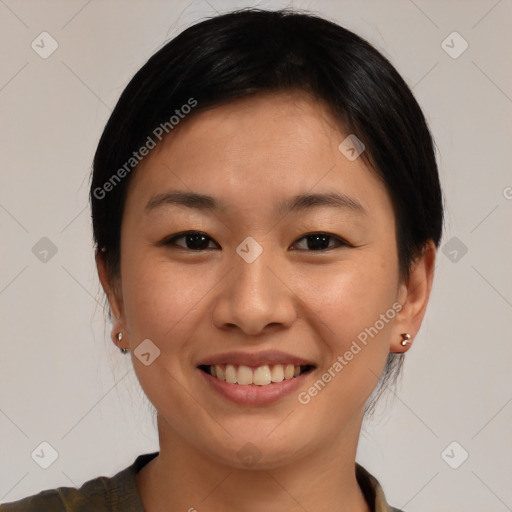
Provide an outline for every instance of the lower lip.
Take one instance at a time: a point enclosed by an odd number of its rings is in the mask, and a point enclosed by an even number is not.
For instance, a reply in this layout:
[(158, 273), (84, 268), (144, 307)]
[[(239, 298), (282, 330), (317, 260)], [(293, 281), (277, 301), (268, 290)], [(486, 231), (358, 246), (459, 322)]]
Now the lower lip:
[(273, 403), (290, 394), (297, 390), (300, 386), (304, 384), (304, 380), (308, 377), (311, 371), (281, 382), (262, 386), (254, 385), (242, 385), (229, 383), (216, 378), (199, 369), (198, 370), (212, 389), (231, 401), (240, 405), (253, 405), (255, 406)]

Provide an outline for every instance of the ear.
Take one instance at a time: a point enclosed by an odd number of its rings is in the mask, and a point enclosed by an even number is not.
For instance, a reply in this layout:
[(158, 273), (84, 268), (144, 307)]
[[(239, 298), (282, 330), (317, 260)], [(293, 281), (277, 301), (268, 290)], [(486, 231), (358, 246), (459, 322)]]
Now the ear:
[(121, 297), (122, 296), (120, 284), (112, 283), (108, 274), (107, 267), (104, 256), (98, 251), (96, 251), (95, 259), (99, 278), (103, 289), (108, 299), (111, 315), (112, 325), (113, 327), (111, 335), (112, 340), (117, 347), (122, 347), (117, 338), (117, 333), (122, 332), (126, 332), (123, 303)]
[(402, 306), (395, 319), (393, 330), (393, 335), (390, 347), (390, 351), (396, 353), (402, 353), (408, 351), (412, 343), (402, 346), (401, 343), (403, 339), (401, 334), (406, 333), (410, 333), (412, 342), (420, 329), (426, 310), (432, 286), (434, 273), (436, 254), (436, 248), (434, 242), (430, 240), (426, 245), (421, 255), (413, 263), (409, 277), (407, 282), (400, 283), (398, 293), (398, 301)]

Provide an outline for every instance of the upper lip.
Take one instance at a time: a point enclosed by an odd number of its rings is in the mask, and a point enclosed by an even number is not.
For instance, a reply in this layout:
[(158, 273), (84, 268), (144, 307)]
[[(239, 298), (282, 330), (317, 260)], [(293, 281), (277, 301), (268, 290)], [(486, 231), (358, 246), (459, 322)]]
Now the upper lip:
[(252, 367), (257, 367), (265, 365), (292, 364), (295, 366), (315, 366), (312, 362), (300, 357), (280, 351), (274, 350), (263, 351), (251, 353), (247, 352), (225, 352), (206, 357), (199, 362), (197, 366), (218, 365), (226, 364), (241, 365)]

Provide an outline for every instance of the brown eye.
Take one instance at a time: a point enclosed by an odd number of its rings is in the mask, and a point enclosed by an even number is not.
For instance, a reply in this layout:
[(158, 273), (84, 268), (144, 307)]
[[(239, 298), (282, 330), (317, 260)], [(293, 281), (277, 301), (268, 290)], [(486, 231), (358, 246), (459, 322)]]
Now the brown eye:
[[(208, 249), (209, 241), (214, 241), (204, 233), (201, 232), (189, 231), (174, 236), (163, 241), (163, 245), (169, 246), (175, 246), (195, 251), (200, 251)], [(184, 238), (184, 245), (175, 242)]]
[(333, 240), (338, 244), (337, 247), (344, 246), (349, 246), (350, 244), (338, 237), (334, 235), (326, 233), (314, 233), (303, 236), (300, 240), (307, 240), (306, 247), (299, 250), (325, 251), (326, 250), (336, 248), (336, 247), (329, 246), (329, 242)]

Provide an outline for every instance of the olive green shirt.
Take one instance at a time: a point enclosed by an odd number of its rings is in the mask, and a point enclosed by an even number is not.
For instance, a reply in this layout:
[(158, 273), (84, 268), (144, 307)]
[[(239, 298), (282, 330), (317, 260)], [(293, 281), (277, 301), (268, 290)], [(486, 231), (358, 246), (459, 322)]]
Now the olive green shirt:
[[(112, 477), (101, 476), (85, 482), (79, 489), (70, 487), (61, 487), (54, 489), (48, 489), (14, 502), (5, 503), (0, 505), (0, 512), (145, 512), (136, 484), (136, 473), (160, 452), (154, 452), (138, 456), (132, 465), (119, 472)], [(381, 487), (378, 481), (360, 465), (356, 464), (356, 476), (359, 484), (372, 512), (404, 512), (388, 505)]]

